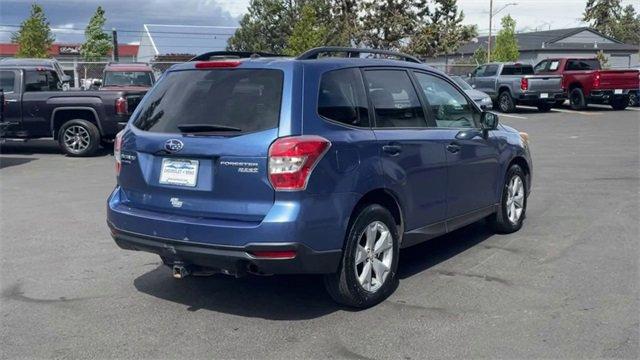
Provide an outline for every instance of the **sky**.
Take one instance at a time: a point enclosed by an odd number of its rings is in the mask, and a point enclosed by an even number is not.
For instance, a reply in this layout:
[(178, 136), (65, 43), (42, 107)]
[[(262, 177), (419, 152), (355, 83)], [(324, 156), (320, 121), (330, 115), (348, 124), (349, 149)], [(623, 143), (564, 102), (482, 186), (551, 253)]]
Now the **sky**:
[[(246, 12), (250, 0), (37, 0), (44, 8), (58, 42), (83, 42), (83, 31), (89, 19), (99, 5), (104, 7), (108, 19), (106, 29), (117, 28), (120, 43), (137, 43), (142, 35), (143, 24), (171, 24), (236, 26), (242, 14)], [(509, 14), (516, 20), (518, 31), (530, 31), (573, 27), (586, 25), (580, 19), (587, 0), (494, 0), (494, 12), (507, 4), (516, 3), (505, 8), (494, 17), (493, 29), (498, 29), (500, 17)], [(0, 0), (0, 42), (8, 42), (13, 31), (28, 15), (32, 0)], [(477, 25), (481, 35), (487, 34), (489, 26), (489, 0), (458, 0), (459, 7), (465, 14), (465, 23)], [(623, 5), (633, 4), (639, 11), (638, 0), (622, 0)]]

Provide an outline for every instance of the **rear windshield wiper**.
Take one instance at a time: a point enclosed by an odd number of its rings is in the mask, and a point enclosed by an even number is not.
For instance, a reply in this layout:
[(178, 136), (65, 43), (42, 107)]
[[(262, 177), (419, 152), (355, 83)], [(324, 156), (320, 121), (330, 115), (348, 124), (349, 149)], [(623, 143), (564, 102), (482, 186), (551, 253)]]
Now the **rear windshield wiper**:
[(184, 133), (195, 133), (218, 132), (241, 132), (242, 129), (235, 127), (227, 126), (223, 125), (207, 124), (184, 124), (177, 126), (180, 131)]

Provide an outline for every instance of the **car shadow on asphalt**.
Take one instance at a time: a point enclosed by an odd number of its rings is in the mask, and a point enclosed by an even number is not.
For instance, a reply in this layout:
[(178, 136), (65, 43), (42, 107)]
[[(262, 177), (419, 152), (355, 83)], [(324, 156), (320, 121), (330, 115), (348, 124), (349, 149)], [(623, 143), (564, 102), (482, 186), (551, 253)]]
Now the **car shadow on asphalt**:
[[(38, 139), (34, 140), (30, 140), (25, 142), (19, 141), (7, 141), (1, 144), (0, 145), (0, 155), (10, 154), (21, 155), (52, 154), (57, 154), (64, 156), (64, 152), (60, 149), (58, 144), (56, 141), (49, 139)], [(113, 148), (108, 148), (100, 147), (93, 157), (99, 157), (109, 155), (113, 153)]]
[(19, 166), (30, 162), (36, 160), (38, 160), (38, 158), (33, 158), (13, 157), (4, 156), (0, 157), (0, 169), (2, 169), (14, 166)]
[[(134, 285), (138, 291), (160, 299), (186, 305), (189, 311), (207, 310), (242, 316), (278, 320), (300, 320), (317, 318), (339, 310), (356, 311), (336, 304), (325, 291), (322, 276), (314, 275), (246, 276), (238, 279), (224, 275), (216, 275), (208, 277), (190, 277), (180, 280), (172, 279), (170, 270), (161, 264), (156, 268), (134, 279)], [(480, 243), (493, 235), (481, 221), (446, 235), (401, 251), (398, 275), (401, 280), (421, 273), (450, 258), (455, 256)]]

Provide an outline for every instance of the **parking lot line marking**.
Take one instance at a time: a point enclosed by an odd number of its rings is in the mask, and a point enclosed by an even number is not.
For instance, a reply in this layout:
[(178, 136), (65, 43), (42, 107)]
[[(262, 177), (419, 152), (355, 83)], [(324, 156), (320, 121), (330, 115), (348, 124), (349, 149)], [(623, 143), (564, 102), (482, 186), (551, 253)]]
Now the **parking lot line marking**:
[(500, 116), (515, 118), (520, 119), (528, 119), (527, 117), (512, 115), (507, 114), (503, 113), (499, 112), (501, 113), (496, 113)]
[(626, 108), (626, 110), (639, 111), (640, 111), (640, 108)]
[(601, 115), (604, 113), (602, 112), (591, 112), (572, 110), (566, 109), (562, 109), (553, 108), (551, 111), (563, 113), (577, 114), (590, 116), (597, 115)]

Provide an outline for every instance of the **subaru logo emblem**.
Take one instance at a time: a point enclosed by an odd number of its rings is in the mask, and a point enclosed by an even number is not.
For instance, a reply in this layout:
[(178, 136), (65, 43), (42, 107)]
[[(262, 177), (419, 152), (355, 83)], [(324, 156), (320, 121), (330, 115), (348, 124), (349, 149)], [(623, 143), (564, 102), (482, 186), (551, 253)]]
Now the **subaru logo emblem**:
[(183, 146), (184, 146), (183, 142), (177, 139), (170, 139), (165, 142), (164, 147), (166, 151), (173, 153), (182, 150)]

